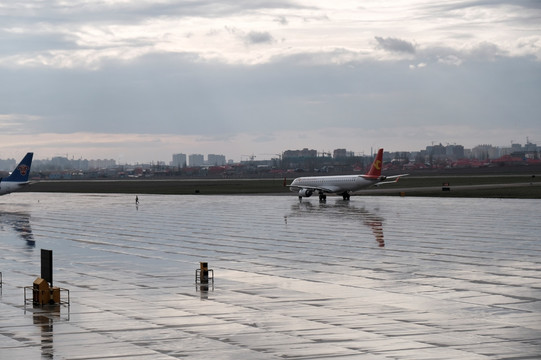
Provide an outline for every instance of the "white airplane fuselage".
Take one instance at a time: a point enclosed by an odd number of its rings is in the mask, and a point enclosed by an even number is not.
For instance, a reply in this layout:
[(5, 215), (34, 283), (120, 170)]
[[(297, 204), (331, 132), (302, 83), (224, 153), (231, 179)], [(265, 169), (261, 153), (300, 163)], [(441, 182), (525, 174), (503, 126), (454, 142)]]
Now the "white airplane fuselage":
[(350, 192), (354, 192), (371, 186), (379, 181), (378, 178), (370, 179), (366, 178), (361, 175), (339, 175), (335, 176), (325, 176), (303, 177), (297, 178), (291, 183), (290, 187), (307, 188), (324, 188), (329, 189), (328, 194), (340, 194), (347, 191)]
[[(379, 149), (377, 154), (368, 173), (361, 175), (347, 175), (325, 176), (320, 176), (300, 177), (293, 180), (289, 186), (291, 191), (297, 191), (300, 200), (304, 197), (310, 197), (316, 192), (319, 196), (320, 201), (324, 201), (327, 194), (335, 194), (342, 195), (344, 200), (349, 200), (351, 193), (372, 186), (376, 186), (396, 182), (401, 176), (405, 176), (406, 174), (387, 177), (381, 175), (383, 154), (383, 149)], [(384, 181), (387, 179), (397, 179), (394, 181)]]
[(28, 182), (18, 182), (0, 181), (0, 195), (8, 194), (19, 190), (24, 186), (28, 184)]

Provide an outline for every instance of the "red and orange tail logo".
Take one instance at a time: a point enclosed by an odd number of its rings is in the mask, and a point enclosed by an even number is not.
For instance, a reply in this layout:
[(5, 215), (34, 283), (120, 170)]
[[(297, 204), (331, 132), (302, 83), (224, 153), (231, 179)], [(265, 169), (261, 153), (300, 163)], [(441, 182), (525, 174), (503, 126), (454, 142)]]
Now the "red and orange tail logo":
[(371, 167), (369, 172), (366, 175), (369, 177), (373, 177), (375, 178), (381, 176), (382, 165), (383, 149), (379, 149), (376, 158), (373, 163)]

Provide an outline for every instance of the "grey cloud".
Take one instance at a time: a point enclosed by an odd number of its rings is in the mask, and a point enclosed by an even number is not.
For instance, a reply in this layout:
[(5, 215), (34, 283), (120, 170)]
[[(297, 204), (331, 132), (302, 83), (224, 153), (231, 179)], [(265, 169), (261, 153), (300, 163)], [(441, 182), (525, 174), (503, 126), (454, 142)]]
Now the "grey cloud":
[(270, 33), (266, 32), (250, 31), (244, 38), (246, 43), (251, 44), (255, 44), (270, 43), (274, 42), (274, 39)]
[(274, 20), (282, 25), (288, 25), (289, 22), (288, 21), (286, 17), (284, 16), (280, 16), (278, 17)]
[(505, 56), (507, 53), (494, 44), (489, 42), (482, 42), (477, 46), (470, 51), (471, 57), (477, 60), (494, 60), (496, 57)]
[(444, 11), (449, 11), (468, 8), (477, 7), (496, 7), (504, 5), (509, 5), (521, 7), (525, 9), (541, 9), (541, 3), (537, 0), (465, 0), (465, 1), (449, 3), (441, 2), (443, 3), (435, 3), (427, 7), (435, 9), (440, 9)]
[(450, 65), (461, 65), (466, 62), (494, 61), (497, 59), (501, 59), (506, 58), (509, 54), (504, 50), (500, 48), (495, 44), (488, 42), (482, 42), (471, 48), (467, 49), (457, 49), (449, 47), (441, 46), (427, 47), (420, 50), (416, 51), (416, 60), (431, 63), (442, 63)]
[(312, 8), (300, 5), (290, 0), (209, 0), (187, 1), (151, 2), (116, 2), (109, 4), (98, 2), (74, 1), (69, 3), (57, 1), (40, 2), (19, 0), (11, 5), (7, 2), (0, 10), (0, 23), (5, 26), (12, 23), (31, 22), (59, 23), (70, 24), (68, 23), (96, 22), (107, 23), (111, 22), (120, 23), (127, 22), (132, 23), (153, 17), (171, 17), (198, 16), (210, 18), (224, 16), (241, 12), (254, 11), (261, 9), (295, 9)]
[(527, 24), (536, 27), (539, 22), (541, 6), (541, 2), (537, 0), (466, 0), (455, 2), (435, 2), (424, 7), (425, 18), (429, 21), (437, 17), (448, 18), (461, 17), (461, 10), (468, 10), (472, 8), (479, 8), (484, 10), (483, 13), (486, 13), (488, 9), (493, 9), (505, 6), (519, 7), (520, 11), (507, 11), (504, 18), (500, 17), (497, 21), (500, 23), (505, 23), (523, 26)]
[(415, 54), (415, 46), (410, 42), (403, 40), (389, 37), (385, 38), (380, 37), (376, 36), (375, 38), (378, 43), (380, 47), (387, 51), (393, 52), (397, 52)]
[(20, 34), (0, 31), (0, 56), (8, 56), (22, 53), (28, 53), (48, 51), (52, 49), (75, 49), (77, 47), (73, 40), (62, 34), (44, 34), (40, 33), (30, 34)]
[(231, 34), (241, 39), (244, 43), (249, 45), (253, 44), (257, 44), (272, 43), (275, 41), (271, 34), (268, 32), (255, 31), (251, 31), (247, 33), (235, 27), (226, 26), (225, 29)]
[[(215, 18), (243, 12), (256, 11), (260, 9), (290, 9), (303, 7), (288, 0), (231, 0), (219, 1), (215, 0), (154, 2), (117, 2), (110, 4), (81, 1), (74, 0), (70, 3), (57, 1), (45, 2), (38, 2), (27, 0), (20, 0), (16, 2), (3, 4), (0, 8), (0, 56), (6, 57), (17, 54), (29, 54), (41, 52), (78, 49), (85, 46), (78, 43), (80, 33), (86, 24), (91, 24), (95, 26), (114, 24), (138, 24), (152, 18), (169, 17), (175, 17), (181, 19), (185, 17), (196, 17)], [(273, 42), (272, 36), (266, 33), (252, 32), (243, 36), (243, 41), (252, 44)], [(126, 46), (145, 46), (153, 43), (155, 39), (144, 39), (132, 40), (128, 43), (116, 44)]]
[[(0, 107), (5, 114), (21, 114), (40, 115), (39, 121), (25, 121), (27, 133), (57, 132), (64, 133), (83, 131), (91, 132), (220, 136), (241, 132), (269, 133), (286, 129), (302, 133), (304, 129), (327, 128), (331, 123), (335, 128), (348, 127), (372, 129), (408, 124), (414, 126), (433, 122), (451, 124), (483, 124), (488, 127), (498, 125), (504, 126), (520, 119), (521, 125), (537, 126), (541, 105), (538, 101), (541, 64), (527, 59), (498, 58), (488, 66), (483, 62), (467, 62), (458, 68), (435, 63), (412, 75), (407, 62), (353, 62), (343, 65), (308, 65), (297, 58), (282, 58), (279, 62), (248, 67), (207, 62), (195, 64), (189, 56), (162, 54), (142, 58), (130, 63), (109, 63), (98, 71), (47, 69), (28, 69), (23, 73), (1, 69)], [(520, 83), (521, 87), (508, 87), (514, 83)], [(49, 91), (52, 81), (56, 91)]]

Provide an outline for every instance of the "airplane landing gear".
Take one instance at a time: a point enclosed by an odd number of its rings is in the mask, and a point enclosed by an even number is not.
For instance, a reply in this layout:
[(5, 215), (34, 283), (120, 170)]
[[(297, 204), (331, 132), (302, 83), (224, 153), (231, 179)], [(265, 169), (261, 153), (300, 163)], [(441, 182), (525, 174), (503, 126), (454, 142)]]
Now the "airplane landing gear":
[(348, 201), (350, 200), (350, 194), (347, 192), (343, 192), (345, 193), (342, 193), (343, 200)]
[(320, 192), (319, 195), (319, 201), (322, 202), (326, 202), (326, 195), (324, 193)]

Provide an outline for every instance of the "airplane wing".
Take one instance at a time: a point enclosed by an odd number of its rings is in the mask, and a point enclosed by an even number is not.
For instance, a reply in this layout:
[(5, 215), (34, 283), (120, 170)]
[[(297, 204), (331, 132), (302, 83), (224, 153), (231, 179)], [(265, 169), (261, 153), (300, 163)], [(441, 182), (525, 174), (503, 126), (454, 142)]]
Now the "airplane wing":
[(399, 174), (401, 175), (386, 176), (386, 179), (392, 179), (396, 178), (399, 179), (401, 177), (407, 176), (410, 174)]
[(377, 186), (385, 184), (394, 183), (398, 182), (399, 179), (404, 176), (408, 176), (410, 174), (403, 174), (399, 175), (396, 175), (385, 177), (385, 180), (394, 179), (396, 180), (390, 181), (385, 181), (379, 182), (375, 184), (373, 185), (377, 187)]

